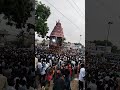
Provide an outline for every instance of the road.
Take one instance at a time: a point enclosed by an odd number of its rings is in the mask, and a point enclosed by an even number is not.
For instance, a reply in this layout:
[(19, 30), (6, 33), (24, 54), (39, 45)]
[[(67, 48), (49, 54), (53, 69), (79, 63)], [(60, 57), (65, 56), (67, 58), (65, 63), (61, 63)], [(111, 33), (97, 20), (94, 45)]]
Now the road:
[[(71, 90), (78, 90), (78, 80), (75, 80), (75, 79), (71, 81)], [(53, 82), (51, 80), (50, 87), (48, 89), (47, 86), (45, 90), (54, 90), (52, 89), (53, 87)], [(41, 89), (39, 85), (39, 89), (37, 90), (43, 90), (45, 89)]]

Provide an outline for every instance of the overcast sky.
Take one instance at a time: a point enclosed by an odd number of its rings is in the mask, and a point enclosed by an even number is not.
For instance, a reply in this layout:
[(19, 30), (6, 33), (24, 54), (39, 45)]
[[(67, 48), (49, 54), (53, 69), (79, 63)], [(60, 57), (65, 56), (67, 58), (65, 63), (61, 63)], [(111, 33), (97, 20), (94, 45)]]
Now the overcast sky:
[[(51, 14), (47, 21), (49, 29), (50, 29), (48, 34), (46, 35), (50, 35), (51, 32), (56, 24), (56, 21), (60, 20), (61, 24), (62, 24), (63, 30), (66, 40), (66, 41), (75, 42), (81, 42), (84, 46), (85, 44), (85, 0), (37, 0), (40, 1), (47, 6), (51, 7), (50, 8)], [(62, 15), (57, 11), (59, 11), (64, 15)], [(50, 3), (54, 6), (52, 6), (48, 3)], [(68, 20), (64, 17), (66, 17), (70, 20)], [(37, 37), (37, 36), (35, 37), (39, 39), (41, 39)], [(81, 37), (80, 39), (80, 35), (82, 35)], [(77, 5), (74, 4), (76, 3)], [(49, 2), (46, 2), (47, 1)]]
[(113, 42), (113, 44), (114, 44), (120, 47), (120, 16), (119, 18), (120, 14), (120, 0), (87, 0), (85, 6), (86, 6), (85, 8), (86, 24), (87, 22), (85, 30), (86, 34), (85, 33), (86, 37), (86, 40), (106, 40), (107, 33), (108, 29), (108, 22), (110, 21), (114, 22), (113, 23), (110, 28), (109, 40)]

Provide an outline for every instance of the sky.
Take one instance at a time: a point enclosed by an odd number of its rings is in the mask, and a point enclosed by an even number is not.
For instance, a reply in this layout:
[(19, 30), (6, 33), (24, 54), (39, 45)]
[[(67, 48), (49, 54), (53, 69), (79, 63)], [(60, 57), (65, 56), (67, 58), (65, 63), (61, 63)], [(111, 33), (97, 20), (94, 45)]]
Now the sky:
[[(63, 30), (64, 34), (65, 37), (67, 42), (70, 41), (68, 42), (77, 43), (75, 42), (79, 43), (79, 42), (83, 44), (84, 46), (85, 44), (85, 0), (37, 0), (40, 1), (47, 6), (51, 7), (50, 8), (51, 14), (49, 18), (48, 19), (47, 24), (48, 22), (49, 31), (47, 35), (49, 36), (53, 29), (56, 24), (56, 21), (60, 20)], [(39, 36), (38, 38), (36, 34), (35, 36), (37, 39), (41, 39)], [(81, 37), (79, 36), (82, 35)], [(60, 12), (62, 13), (59, 13)]]
[(112, 42), (113, 44), (118, 46), (119, 48), (120, 46), (120, 16), (119, 18), (120, 14), (120, 0), (87, 0), (85, 4), (85, 9), (86, 25), (85, 30), (86, 40), (106, 40), (106, 38), (108, 30), (108, 22), (111, 21), (114, 23), (110, 26), (110, 32), (108, 40)]
[[(110, 28), (110, 32), (109, 39), (111, 41), (116, 45), (120, 47), (120, 10), (119, 11), (120, 5), (120, 0), (87, 0), (85, 3), (85, 0), (74, 0), (74, 2), (78, 5), (76, 6), (73, 2), (73, 0), (41, 0), (45, 5), (50, 7), (51, 13), (51, 14), (47, 21), (49, 29), (50, 29), (48, 34), (49, 36), (54, 27), (56, 23), (59, 19), (62, 24), (63, 29), (65, 36), (66, 40), (72, 42), (81, 42), (84, 46), (85, 38), (87, 39), (85, 40), (105, 40), (106, 38), (108, 27), (108, 21), (113, 21), (113, 23)], [(9, 33), (15, 34), (12, 36), (16, 35), (17, 32), (15, 28), (15, 27), (6, 26), (5, 22), (6, 21), (1, 18), (4, 16), (0, 15), (0, 20), (2, 20), (0, 24), (0, 30), (5, 29), (9, 31), (11, 32)], [(34, 17), (33, 19), (33, 17), (28, 20), (29, 22), (33, 22)], [(64, 17), (57, 11), (58, 9), (61, 12), (65, 17)], [(85, 16), (86, 18), (86, 28), (85, 25)], [(39, 39), (41, 39), (36, 36), (38, 35), (34, 36)], [(80, 35), (82, 35), (81, 40), (80, 39)], [(54, 6), (52, 6), (48, 3), (50, 3)], [(66, 16), (69, 20), (68, 20), (65, 18)], [(77, 28), (76, 27), (76, 26), (80, 28), (79, 29)], [(56, 9), (54, 7), (58, 8)], [(79, 8), (76, 7), (78, 6)], [(77, 13), (76, 11), (77, 9)], [(49, 2), (46, 2), (47, 1)]]

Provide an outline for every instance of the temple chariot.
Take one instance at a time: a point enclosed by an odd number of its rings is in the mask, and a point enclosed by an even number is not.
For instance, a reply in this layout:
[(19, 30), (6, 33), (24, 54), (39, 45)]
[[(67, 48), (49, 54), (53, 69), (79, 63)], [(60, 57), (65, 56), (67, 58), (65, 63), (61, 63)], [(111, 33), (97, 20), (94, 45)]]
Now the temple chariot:
[(57, 22), (56, 23), (56, 24), (54, 28), (49, 37), (50, 41), (49, 42), (49, 50), (53, 52), (61, 52), (63, 48), (64, 35), (62, 26), (61, 25), (60, 21), (59, 21)]

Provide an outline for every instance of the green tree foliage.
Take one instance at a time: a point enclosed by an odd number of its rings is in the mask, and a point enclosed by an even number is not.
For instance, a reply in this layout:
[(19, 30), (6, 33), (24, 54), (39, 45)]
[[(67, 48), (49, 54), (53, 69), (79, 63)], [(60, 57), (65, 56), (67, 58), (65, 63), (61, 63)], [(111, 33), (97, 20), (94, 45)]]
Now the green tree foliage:
[(26, 23), (29, 17), (31, 17), (31, 13), (34, 9), (34, 6), (32, 2), (31, 1), (33, 0), (0, 0), (0, 14), (4, 14), (4, 19), (8, 20), (9, 21), (5, 24), (12, 26), (14, 25), (15, 27), (20, 29), (21, 28), (25, 28), (25, 25), (28, 23)]
[(120, 51), (117, 46), (113, 45), (112, 42), (104, 40), (105, 41), (96, 40), (92, 42), (96, 44), (94, 45), (106, 46), (106, 42), (107, 44), (107, 46), (111, 46), (112, 48), (111, 47), (111, 52), (116, 53), (120, 53)]
[(107, 47), (108, 46), (112, 46), (112, 43), (111, 42), (106, 40), (102, 41), (98, 40), (95, 40), (92, 42), (96, 44), (94, 45), (97, 45), (106, 46), (106, 42), (107, 43)]
[(51, 13), (50, 12), (50, 8), (46, 6), (40, 2), (38, 2), (40, 3), (36, 2), (36, 5), (35, 10), (36, 8), (35, 12), (36, 10), (35, 15), (35, 21), (36, 21), (35, 25), (36, 23), (35, 27), (35, 31), (43, 38), (45, 37), (49, 30), (49, 29), (46, 22)]

